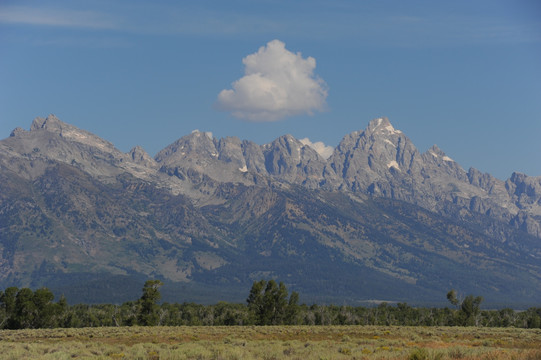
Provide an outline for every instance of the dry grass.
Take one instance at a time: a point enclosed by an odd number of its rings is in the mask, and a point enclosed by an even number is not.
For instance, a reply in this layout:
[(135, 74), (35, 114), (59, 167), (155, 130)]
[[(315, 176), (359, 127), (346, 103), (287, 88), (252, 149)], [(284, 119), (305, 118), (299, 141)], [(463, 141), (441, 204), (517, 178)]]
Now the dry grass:
[(5, 359), (75, 359), (79, 358), (120, 359), (312, 359), (404, 359), (421, 360), (466, 359), (509, 360), (514, 359), (541, 360), (541, 329), (433, 327), (323, 326), (293, 326), (255, 327), (138, 327), (100, 328), (0, 331), (0, 358)]

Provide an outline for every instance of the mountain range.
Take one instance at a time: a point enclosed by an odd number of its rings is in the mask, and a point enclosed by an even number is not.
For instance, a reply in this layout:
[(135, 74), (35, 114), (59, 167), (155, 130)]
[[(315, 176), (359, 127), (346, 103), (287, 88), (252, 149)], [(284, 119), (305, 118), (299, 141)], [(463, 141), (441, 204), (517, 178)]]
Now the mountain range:
[(355, 304), (384, 301), (420, 304), (444, 304), (447, 290), (483, 295), (487, 304), (521, 306), (541, 303), (541, 178), (514, 172), (506, 182), (472, 168), (466, 171), (435, 145), (423, 153), (385, 118), (373, 119), (366, 128), (346, 135), (330, 156), (321, 154), (307, 142), (285, 135), (264, 146), (234, 137), (216, 139), (209, 133), (194, 131), (161, 150), (153, 159), (138, 145), (125, 154), (108, 141), (51, 116), (34, 119), (29, 131), (18, 128), (0, 142), (0, 286), (47, 286), (57, 293), (64, 293), (70, 302), (119, 302), (137, 298), (144, 280), (155, 278), (164, 280), (163, 294), (166, 301), (244, 301), (253, 280), (276, 278), (301, 294), (301, 300)]

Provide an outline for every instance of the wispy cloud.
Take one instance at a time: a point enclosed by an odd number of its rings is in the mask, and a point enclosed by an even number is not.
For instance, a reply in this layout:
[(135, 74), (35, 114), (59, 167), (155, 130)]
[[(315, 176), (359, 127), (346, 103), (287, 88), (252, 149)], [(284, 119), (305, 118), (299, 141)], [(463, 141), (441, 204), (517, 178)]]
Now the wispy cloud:
[[(307, 6), (307, 1), (289, 2), (281, 7), (284, 11), (271, 7), (266, 11), (248, 1), (239, 0), (235, 8), (216, 3), (209, 7), (207, 2), (179, 2), (175, 3), (126, 1), (113, 1), (101, 8), (98, 1), (88, 9), (77, 8), (74, 1), (71, 9), (52, 7), (43, 1), (39, 6), (0, 6), (0, 23), (55, 27), (91, 29), (108, 29), (126, 33), (160, 35), (233, 36), (297, 37), (317, 39), (321, 41), (351, 40), (358, 44), (393, 47), (426, 46), (451, 46), (468, 44), (541, 42), (541, 32), (537, 22), (526, 16), (494, 14), (470, 14), (466, 10), (449, 13), (436, 6), (390, 9), (386, 7), (369, 6), (362, 2), (318, 2), (316, 6)], [(306, 16), (299, 17), (300, 11)]]
[(22, 24), (38, 26), (63, 27), (80, 28), (105, 29), (115, 29), (117, 26), (112, 16), (102, 13), (94, 11), (59, 9), (43, 8), (23, 6), (9, 6), (0, 8), (0, 23)]

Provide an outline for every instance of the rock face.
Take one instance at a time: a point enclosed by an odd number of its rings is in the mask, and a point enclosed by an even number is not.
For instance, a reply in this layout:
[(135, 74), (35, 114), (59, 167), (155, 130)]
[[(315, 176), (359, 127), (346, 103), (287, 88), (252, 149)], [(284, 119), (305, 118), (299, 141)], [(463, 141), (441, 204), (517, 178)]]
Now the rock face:
[(322, 158), (315, 150), (289, 135), (285, 135), (268, 144), (260, 146), (252, 142), (242, 141), (237, 138), (214, 139), (199, 131), (181, 139), (162, 150), (156, 157), (156, 161), (162, 166), (162, 170), (169, 169), (169, 173), (180, 173), (189, 169), (219, 182), (230, 182), (254, 185), (262, 175), (280, 183), (302, 185), (310, 189), (343, 190), (406, 201), (446, 216), (449, 203), (483, 214), (488, 214), (539, 237), (541, 210), (539, 192), (539, 179), (515, 173), (506, 183), (472, 168), (467, 172), (435, 145), (422, 155), (406, 135), (393, 127), (387, 118), (379, 118), (370, 122), (366, 130), (353, 132), (345, 136), (329, 159)]
[(143, 148), (139, 146), (136, 146), (130, 150), (128, 154), (130, 158), (134, 163), (150, 168), (154, 168), (158, 167), (156, 162)]
[(252, 142), (231, 138), (217, 140), (199, 131), (183, 138), (163, 149), (156, 157), (156, 161), (162, 166), (162, 170), (169, 169), (169, 173), (181, 173), (189, 170), (209, 177), (216, 182), (229, 182), (253, 185), (264, 176), (280, 183), (300, 185), (313, 189), (349, 191), (405, 201), (446, 216), (450, 215), (449, 206), (457, 206), (504, 221), (537, 237), (541, 237), (539, 230), (541, 225), (540, 177), (531, 177), (521, 174), (514, 174), (505, 182), (471, 168), (467, 172), (435, 145), (424, 153), (420, 153), (408, 137), (399, 130), (395, 129), (387, 118), (378, 118), (370, 122), (366, 130), (353, 132), (345, 136), (329, 159), (322, 158), (315, 150), (289, 135), (285, 135), (268, 144), (260, 146)]
[[(263, 146), (233, 137), (217, 139), (210, 133), (195, 131), (164, 148), (153, 159), (138, 145), (125, 154), (99, 137), (49, 116), (34, 119), (29, 132), (18, 127), (0, 145), (0, 285), (49, 286), (67, 293), (77, 284), (95, 284), (96, 277), (114, 277), (124, 285), (155, 276), (170, 282), (170, 286), (192, 286), (199, 299), (244, 301), (236, 296), (260, 277), (275, 277), (287, 280), (308, 298), (324, 301), (353, 301), (378, 298), (403, 301), (435, 301), (452, 287), (513, 302), (519, 294), (524, 303), (541, 302), (541, 178), (515, 173), (505, 182), (472, 168), (466, 171), (435, 145), (421, 154), (408, 137), (384, 118), (374, 119), (365, 130), (347, 134), (326, 160), (316, 150), (287, 134)], [(203, 288), (212, 289), (215, 296), (204, 294)], [(230, 298), (218, 298), (215, 294), (230, 294)]]
[[(372, 120), (365, 131), (352, 133), (344, 137), (329, 160), (332, 168), (341, 176), (345, 186), (353, 192), (361, 192), (406, 201), (443, 215), (450, 215), (448, 211), (449, 205), (456, 205), (483, 214), (489, 214), (499, 220), (513, 221), (519, 228), (523, 222), (515, 217), (521, 207), (519, 198), (505, 189), (516, 188), (513, 184), (516, 176), (504, 183), (488, 174), (482, 174), (477, 170), (472, 168), (467, 172), (435, 145), (425, 153), (421, 154), (412, 143), (401, 131), (394, 129), (386, 118)], [(539, 204), (534, 205), (535, 195), (527, 196), (529, 204), (528, 213), (532, 216), (538, 216), (540, 208)], [(536, 178), (527, 178), (532, 183), (536, 183)], [(532, 229), (531, 234), (539, 236), (537, 231)], [(532, 221), (539, 223), (539, 219), (528, 218)], [(523, 194), (527, 191), (520, 189), (519, 193)]]

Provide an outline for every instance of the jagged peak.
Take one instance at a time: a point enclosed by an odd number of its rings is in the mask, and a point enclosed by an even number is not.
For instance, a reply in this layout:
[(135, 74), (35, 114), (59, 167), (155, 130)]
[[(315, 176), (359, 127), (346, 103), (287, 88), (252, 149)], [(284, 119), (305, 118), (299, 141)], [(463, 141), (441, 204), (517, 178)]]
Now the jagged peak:
[(157, 162), (161, 162), (165, 161), (172, 156), (175, 158), (188, 156), (186, 154), (197, 154), (197, 156), (211, 155), (215, 158), (218, 154), (216, 147), (218, 140), (214, 139), (212, 132), (203, 132), (198, 130), (194, 130), (189, 134), (178, 139), (157, 153), (154, 158)]
[(494, 182), (500, 181), (488, 173), (481, 172), (481, 171), (473, 167), (468, 168), (467, 176), (470, 184), (480, 187), (488, 191)]
[(155, 161), (141, 146), (137, 145), (131, 149), (128, 153), (128, 154), (132, 160), (136, 163), (140, 164), (144, 164), (146, 165), (155, 163)]
[(26, 133), (26, 132), (27, 131), (20, 127), (16, 127), (10, 134), (10, 137), (15, 137), (20, 135)]
[(473, 175), (482, 175), (487, 174), (482, 172), (481, 171), (473, 167), (470, 167), (467, 172), (468, 174), (468, 176)]
[(435, 144), (427, 151), (433, 155), (440, 156), (445, 156), (446, 154)]
[(378, 128), (378, 127), (391, 125), (392, 126), (388, 118), (386, 117), (379, 117), (371, 120), (368, 125), (367, 130), (370, 130)]
[(214, 135), (210, 132), (204, 132), (197, 130), (193, 130), (190, 134), (183, 136), (168, 146), (169, 147), (174, 146), (178, 146), (182, 147), (188, 144), (197, 145), (201, 145), (206, 146), (204, 145), (211, 143), (213, 144), (218, 141), (212, 136)]
[(449, 161), (453, 162), (455, 161), (448, 156), (447, 156), (444, 151), (441, 150), (438, 146), (434, 144), (427, 152), (429, 154), (437, 158), (440, 158), (445, 161)]
[(524, 182), (525, 179), (529, 177), (525, 174), (520, 172), (513, 172), (510, 177), (509, 180), (514, 183), (519, 182)]
[(294, 142), (299, 142), (293, 135), (289, 134), (285, 134), (277, 138), (275, 141), (279, 141)]
[(197, 129), (196, 129), (192, 131), (191, 134), (196, 137), (204, 135), (207, 136), (208, 139), (213, 140), (214, 138), (213, 133), (211, 132), (204, 132)]
[(134, 154), (143, 154), (148, 155), (148, 154), (144, 149), (144, 148), (139, 145), (136, 145), (127, 153), (131, 155)]
[[(305, 159), (318, 159), (322, 161), (326, 160), (320, 152), (318, 151), (317, 146), (308, 141), (308, 139), (299, 140), (290, 134), (286, 134), (277, 138), (271, 143), (263, 145), (262, 148), (264, 153), (279, 151), (278, 152), (284, 151), (298, 160)], [(321, 145), (325, 146), (322, 142)]]
[(61, 131), (63, 126), (66, 125), (53, 114), (51, 114), (46, 117), (47, 118), (37, 117), (33, 120), (30, 130), (32, 131), (41, 129), (45, 129), (51, 131)]
[(267, 149), (277, 145), (278, 144), (293, 144), (291, 143), (297, 144), (302, 147), (303, 145), (300, 141), (290, 134), (286, 134), (277, 138), (271, 142), (263, 145), (263, 148)]
[(399, 138), (406, 138), (404, 133), (402, 131), (395, 129), (387, 117), (379, 117), (381, 118), (376, 118), (370, 121), (368, 125), (364, 131), (358, 130), (345, 135), (335, 149), (342, 150), (358, 143), (362, 138), (363, 143), (365, 141), (374, 142), (374, 141), (387, 143), (386, 146), (390, 145), (397, 148)]
[(386, 117), (381, 117), (379, 118), (373, 119), (369, 124), (365, 131), (365, 133), (370, 134), (378, 133), (397, 134), (402, 134), (401, 130), (396, 130), (392, 125), (388, 118)]
[(33, 120), (30, 131), (36, 131), (43, 130), (58, 135), (64, 139), (100, 148), (101, 150), (108, 151), (115, 150), (114, 145), (107, 141), (92, 133), (69, 124), (62, 121), (52, 113), (45, 118), (37, 117)]

